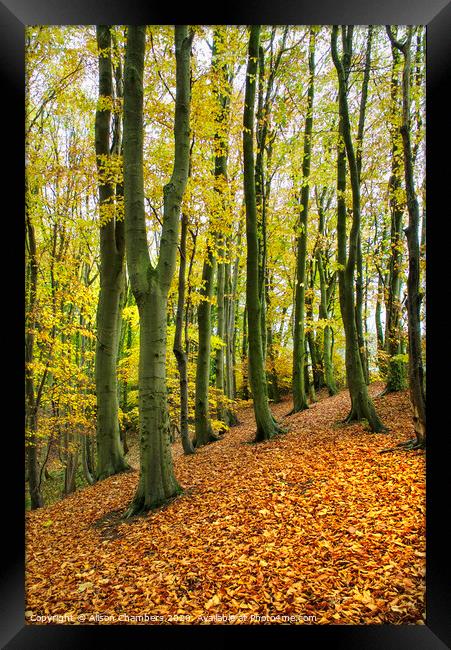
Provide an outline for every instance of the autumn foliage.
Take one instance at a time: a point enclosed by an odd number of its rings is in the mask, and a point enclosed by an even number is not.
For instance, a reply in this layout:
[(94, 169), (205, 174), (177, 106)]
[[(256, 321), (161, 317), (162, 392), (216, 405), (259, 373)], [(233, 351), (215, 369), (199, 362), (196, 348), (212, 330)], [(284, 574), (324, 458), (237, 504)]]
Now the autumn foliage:
[(407, 392), (378, 397), (384, 385), (372, 384), (370, 392), (391, 431), (384, 435), (370, 435), (362, 423), (344, 427), (336, 419), (345, 417), (350, 404), (346, 390), (331, 398), (321, 393), (319, 402), (300, 414), (285, 417), (291, 405), (287, 399), (272, 409), (291, 431), (266, 443), (250, 445), (255, 426), (251, 407), (239, 410), (240, 425), (231, 429), (223, 440), (198, 451), (194, 456), (183, 456), (179, 444), (174, 450), (176, 474), (185, 492), (164, 508), (124, 523), (120, 517), (136, 489), (137, 470), (110, 478), (70, 496), (57, 504), (27, 514), (26, 620), (31, 623), (44, 623), (37, 617), (61, 615), (67, 623), (99, 624), (261, 623), (335, 624), (424, 623), (425, 529), (424, 452), (378, 453), (409, 437), (413, 431)]

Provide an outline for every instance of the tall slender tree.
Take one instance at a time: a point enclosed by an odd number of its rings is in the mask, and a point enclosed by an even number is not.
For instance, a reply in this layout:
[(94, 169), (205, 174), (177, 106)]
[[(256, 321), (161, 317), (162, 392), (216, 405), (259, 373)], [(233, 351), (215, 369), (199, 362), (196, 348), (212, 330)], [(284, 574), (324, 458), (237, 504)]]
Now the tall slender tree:
[(117, 157), (120, 151), (120, 131), (116, 128), (116, 141), (113, 148), (110, 143), (110, 135), (113, 94), (113, 73), (111, 53), (111, 26), (99, 25), (96, 29), (97, 34), (99, 78), (99, 97), (95, 120), (95, 147), (99, 183), (100, 239), (100, 288), (97, 311), (97, 337), (95, 370), (97, 405), (97, 479), (103, 479), (128, 469), (129, 465), (125, 460), (120, 436), (118, 414), (117, 364), (120, 327), (121, 299), (125, 274), (125, 246), (123, 217), (119, 217), (115, 200), (115, 188), (111, 178), (111, 160), (113, 153)]
[(420, 215), (414, 177), (414, 165), (411, 140), (410, 92), (411, 64), (411, 45), (413, 33), (413, 27), (409, 26), (404, 40), (400, 41), (392, 34), (391, 26), (386, 26), (387, 33), (393, 46), (403, 53), (402, 94), (403, 98), (402, 121), (400, 129), (403, 145), (405, 185), (409, 220), (405, 232), (408, 246), (409, 262), (407, 289), (408, 334), (409, 346), (409, 378), (410, 394), (413, 410), (413, 418), (416, 440), (406, 442), (407, 446), (418, 448), (424, 447), (426, 443), (426, 401), (421, 343), (421, 330), (420, 309), (423, 296), (420, 291), (420, 245), (419, 241)]
[(399, 116), (400, 92), (399, 74), (400, 60), (400, 53), (396, 46), (392, 44), (392, 68), (390, 92), (390, 127), (391, 149), (391, 173), (389, 181), (390, 227), (390, 247), (388, 281), (386, 303), (385, 344), (385, 351), (391, 356), (397, 355), (400, 351), (400, 330), (399, 332), (401, 283), (402, 273), (402, 228), (404, 207), (400, 199), (400, 194), (402, 186), (403, 158), (402, 140), (398, 124)]
[(275, 421), (269, 408), (267, 386), (263, 355), (261, 331), (261, 308), (259, 292), (259, 256), (257, 226), (257, 219), (254, 165), (254, 119), (255, 97), (257, 78), (257, 66), (261, 26), (253, 24), (250, 29), (245, 91), (245, 102), (243, 119), (244, 188), (246, 212), (247, 270), (246, 295), (248, 324), (249, 366), (249, 377), (252, 394), (257, 429), (255, 441), (268, 440), (276, 434), (283, 431)]
[(186, 349), (184, 349), (182, 340), (183, 326), (183, 315), (185, 302), (186, 286), (186, 243), (187, 237), (188, 219), (187, 215), (183, 212), (181, 223), (180, 257), (178, 287), (178, 294), (175, 331), (173, 349), (177, 362), (179, 374), (180, 390), (180, 434), (185, 455), (190, 455), (194, 453), (194, 447), (189, 435), (188, 419), (188, 411), (189, 407), (188, 400), (188, 357)]
[(214, 279), (216, 267), (216, 259), (213, 248), (214, 244), (211, 240), (207, 244), (207, 253), (203, 263), (202, 284), (200, 291), (201, 302), (198, 307), (198, 356), (196, 370), (195, 409), (195, 445), (199, 447), (217, 440), (211, 425), (209, 401), (210, 366), (211, 342), (211, 304), (213, 293)]
[(315, 67), (315, 48), (316, 32), (314, 26), (310, 29), (309, 48), (309, 79), (307, 95), (307, 107), (304, 130), (304, 146), (302, 162), (302, 182), (299, 205), (299, 214), (297, 223), (296, 244), (297, 248), (296, 257), (296, 279), (294, 313), (293, 346), (293, 378), (292, 382), (293, 398), (293, 413), (301, 411), (308, 408), (304, 367), (306, 362), (305, 353), (305, 295), (306, 273), (307, 239), (308, 212), (309, 206), (309, 181), (311, 162), (313, 122), (314, 83)]
[[(224, 56), (227, 46), (225, 26), (219, 26), (215, 28), (213, 39), (213, 49), (212, 68), (214, 75), (214, 90), (216, 102), (215, 130), (215, 158), (214, 165), (215, 187), (219, 200), (218, 208), (222, 215), (222, 219), (227, 225), (230, 220), (228, 214), (230, 207), (230, 200), (228, 194), (228, 130), (230, 119), (230, 101), (233, 77)], [(219, 391), (217, 412), (218, 418), (228, 425), (234, 422), (235, 418), (229, 408), (221, 404), (221, 395), (226, 393), (227, 374), (226, 361), (231, 359), (226, 355), (227, 307), (225, 295), (226, 289), (226, 277), (230, 272), (230, 264), (227, 260), (227, 249), (230, 243), (230, 238), (224, 233), (219, 233), (217, 237), (218, 258), (217, 267), (217, 333), (224, 345), (217, 346), (216, 355), (216, 387)]]
[(322, 342), (323, 354), (324, 380), (330, 396), (335, 395), (338, 391), (334, 376), (333, 368), (332, 349), (333, 331), (329, 322), (331, 309), (330, 304), (336, 281), (336, 272), (327, 277), (327, 266), (325, 252), (323, 249), (326, 231), (325, 221), (326, 217), (325, 213), (328, 205), (331, 201), (332, 196), (330, 193), (327, 201), (326, 197), (327, 193), (327, 188), (322, 188), (321, 192), (316, 191), (316, 198), (319, 221), (319, 227), (320, 243), (317, 247), (316, 252), (316, 258), (319, 278), (320, 288), (319, 318), (326, 321), (323, 332)]
[[(359, 230), (357, 241), (356, 272), (356, 285), (355, 312), (356, 324), (362, 368), (366, 383), (369, 384), (369, 372), (364, 333), (364, 329), (363, 322), (364, 318), (363, 313), (364, 277), (361, 234)], [(362, 161), (363, 143), (368, 93), (371, 65), (371, 56), (373, 33), (373, 26), (369, 24), (367, 32), (367, 39), (362, 87), (360, 100), (358, 128), (356, 142), (356, 155), (357, 177), (359, 185), (361, 181)]]
[(31, 197), (27, 181), (26, 184), (26, 236), (27, 270), (26, 317), (25, 354), (25, 389), (26, 407), (25, 428), (27, 440), (26, 452), (27, 470), (31, 508), (35, 509), (43, 506), (43, 499), (40, 487), (38, 453), (38, 410), (43, 383), (36, 395), (34, 372), (33, 371), (35, 330), (36, 324), (36, 311), (38, 280), (38, 262), (35, 230), (31, 217)]
[(193, 33), (189, 33), (187, 25), (175, 26), (176, 80), (176, 92), (174, 126), (174, 163), (171, 178), (163, 188), (164, 214), (158, 259), (155, 267), (151, 262), (148, 248), (144, 207), (143, 159), (143, 80), (146, 37), (146, 26), (129, 25), (128, 30), (124, 77), (124, 168), (125, 236), (127, 262), (132, 290), (138, 307), (140, 322), (139, 403), (140, 429), (140, 476), (137, 490), (127, 512), (128, 516), (148, 510), (161, 504), (181, 491), (174, 474), (170, 443), (166, 380), (167, 300), (171, 282), (175, 269), (181, 205), (188, 176), (190, 141), (190, 61)]
[(259, 293), (261, 309), (261, 329), (263, 357), (266, 361), (267, 345), (267, 334), (266, 313), (267, 301), (265, 296), (268, 279), (267, 258), (267, 213), (271, 181), (271, 177), (266, 175), (268, 163), (271, 156), (271, 149), (273, 137), (270, 126), (272, 108), (275, 98), (275, 84), (282, 57), (286, 49), (286, 41), (288, 33), (288, 26), (284, 29), (279, 47), (274, 50), (277, 33), (277, 26), (272, 26), (268, 45), (270, 53), (267, 61), (265, 55), (265, 49), (260, 43), (258, 51), (259, 58), (258, 69), (258, 93), (256, 117), (256, 137), (257, 147), (255, 159), (255, 183), (259, 246)]
[[(346, 368), (347, 380), (351, 398), (351, 410), (346, 420), (348, 422), (366, 419), (374, 432), (384, 431), (384, 426), (378, 416), (369, 396), (362, 365), (355, 317), (354, 282), (357, 253), (357, 244), (360, 228), (360, 188), (357, 163), (351, 132), (348, 101), (348, 81), (352, 52), (353, 26), (341, 26), (342, 44), (342, 55), (339, 56), (337, 42), (339, 27), (335, 24), (332, 28), (331, 41), (332, 58), (337, 72), (339, 87), (339, 138), (337, 156), (337, 226), (340, 304), (346, 343)], [(352, 222), (349, 237), (349, 252), (347, 253), (346, 219), (347, 209), (345, 200), (346, 180), (346, 159), (348, 159), (352, 192)]]

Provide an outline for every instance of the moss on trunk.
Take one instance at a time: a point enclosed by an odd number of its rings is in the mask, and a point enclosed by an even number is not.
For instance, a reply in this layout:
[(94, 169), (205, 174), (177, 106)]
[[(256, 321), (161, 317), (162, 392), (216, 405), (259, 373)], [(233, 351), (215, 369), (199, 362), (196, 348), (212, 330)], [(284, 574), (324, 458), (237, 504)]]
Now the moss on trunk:
[(127, 512), (127, 516), (138, 514), (162, 504), (180, 493), (181, 489), (174, 475), (170, 442), (166, 392), (167, 297), (175, 269), (181, 204), (188, 176), (189, 161), (190, 61), (192, 37), (186, 26), (175, 26), (176, 72), (176, 99), (174, 128), (175, 142), (174, 164), (171, 179), (163, 188), (164, 212), (159, 256), (156, 268), (151, 265), (148, 251), (144, 207), (143, 152), (143, 77), (146, 26), (128, 26), (124, 82), (124, 186), (125, 208), (125, 242), (131, 287), (138, 306), (140, 321), (139, 404), (140, 450), (140, 476), (137, 490)]
[(276, 423), (269, 408), (266, 377), (263, 354), (261, 330), (261, 308), (259, 292), (259, 260), (254, 165), (254, 113), (257, 66), (260, 32), (260, 26), (254, 24), (250, 29), (243, 124), (244, 178), (244, 186), (246, 213), (247, 265), (246, 299), (247, 303), (249, 359), (249, 377), (253, 400), (257, 430), (255, 440), (257, 442), (269, 439), (282, 430)]

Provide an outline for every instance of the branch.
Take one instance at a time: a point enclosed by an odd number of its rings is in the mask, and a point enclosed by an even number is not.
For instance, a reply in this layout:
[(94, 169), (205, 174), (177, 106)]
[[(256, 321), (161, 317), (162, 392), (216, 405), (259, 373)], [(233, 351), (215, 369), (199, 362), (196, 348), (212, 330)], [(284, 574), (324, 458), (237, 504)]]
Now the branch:
[(159, 66), (154, 47), (152, 32), (150, 30), (150, 39), (152, 52), (155, 62), (157, 66), (157, 71), (158, 75), (164, 86), (166, 90), (170, 95), (174, 102), (175, 102), (175, 97), (170, 89), (166, 83), (159, 68)]
[(163, 224), (155, 208), (151, 203), (149, 198), (147, 197), (145, 197), (145, 199), (149, 207), (152, 211), (154, 215), (160, 226), (164, 225)]
[(390, 25), (386, 25), (386, 31), (389, 38), (393, 46), (399, 50), (405, 55), (406, 47), (410, 42), (410, 38), (412, 37), (407, 36), (404, 42), (402, 42), (402, 43), (395, 38), (392, 32), (392, 29)]

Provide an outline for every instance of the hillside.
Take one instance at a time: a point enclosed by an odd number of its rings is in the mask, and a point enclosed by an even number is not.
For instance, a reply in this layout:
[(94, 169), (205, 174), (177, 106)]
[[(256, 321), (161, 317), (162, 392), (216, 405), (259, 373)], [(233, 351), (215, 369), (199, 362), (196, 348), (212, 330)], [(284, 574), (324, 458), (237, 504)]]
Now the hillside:
[(369, 389), (383, 421), (391, 427), (387, 434), (371, 434), (361, 423), (345, 427), (336, 421), (346, 416), (350, 404), (347, 390), (330, 399), (325, 393), (306, 411), (289, 417), (290, 400), (271, 406), (289, 432), (269, 442), (248, 445), (255, 433), (252, 407), (239, 411), (240, 424), (229, 431), (223, 440), (199, 449), (194, 456), (182, 456), (179, 442), (174, 448), (175, 470), (185, 492), (161, 510), (123, 522), (120, 517), (132, 497), (138, 477), (137, 470), (108, 479), (80, 491), (55, 504), (27, 514), (26, 619), (30, 624), (54, 622), (91, 623), (293, 623), (308, 624), (423, 623), (425, 558), (425, 486), (424, 451), (378, 453), (414, 435), (407, 392), (378, 397), (384, 385), (375, 382)]

